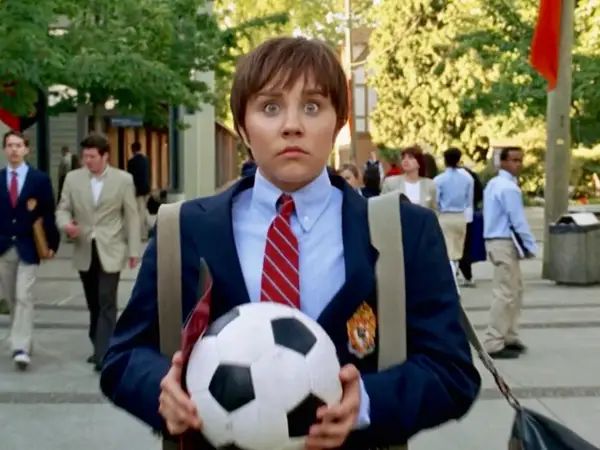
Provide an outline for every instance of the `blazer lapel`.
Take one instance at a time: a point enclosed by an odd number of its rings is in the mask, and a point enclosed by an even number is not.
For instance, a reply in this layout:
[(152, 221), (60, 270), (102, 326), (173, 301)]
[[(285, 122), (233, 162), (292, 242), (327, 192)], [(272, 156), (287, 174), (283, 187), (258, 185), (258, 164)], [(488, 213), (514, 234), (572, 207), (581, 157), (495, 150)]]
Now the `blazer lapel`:
[(32, 169), (33, 168), (29, 167), (25, 178), (24, 183), (18, 198), (18, 203), (26, 202), (26, 201), (29, 197), (29, 192), (31, 189), (33, 173), (32, 175)]
[(95, 205), (95, 209), (99, 209), (102, 205), (105, 199), (109, 198), (112, 194), (112, 189), (119, 189), (120, 187), (116, 185), (113, 175), (113, 169), (109, 166), (107, 166), (106, 173), (104, 176), (104, 179), (101, 191), (97, 202), (94, 205), (93, 199), (93, 193), (91, 189), (91, 182), (89, 183), (89, 187), (92, 198), (92, 206)]
[(240, 192), (253, 186), (254, 178), (250, 177), (243, 179), (231, 188), (223, 193), (208, 200), (205, 224), (201, 232), (206, 238), (202, 240), (205, 250), (202, 255), (205, 259), (211, 271), (215, 287), (221, 291), (222, 297), (227, 304), (213, 305), (221, 312), (250, 301), (238, 256), (234, 238), (231, 211), (233, 198)]
[(373, 268), (376, 258), (376, 251), (370, 244), (367, 208), (367, 201), (354, 193), (343, 181), (340, 177), (332, 177), (332, 184), (343, 191), (342, 222), (346, 282), (323, 311), (317, 321), (330, 333), (343, 332), (347, 319), (354, 313), (361, 303), (367, 300), (371, 295), (375, 286), (375, 281)]
[(2, 168), (4, 169), (0, 169), (0, 202), (5, 202), (8, 204), (9, 200), (8, 191), (7, 181), (6, 168)]

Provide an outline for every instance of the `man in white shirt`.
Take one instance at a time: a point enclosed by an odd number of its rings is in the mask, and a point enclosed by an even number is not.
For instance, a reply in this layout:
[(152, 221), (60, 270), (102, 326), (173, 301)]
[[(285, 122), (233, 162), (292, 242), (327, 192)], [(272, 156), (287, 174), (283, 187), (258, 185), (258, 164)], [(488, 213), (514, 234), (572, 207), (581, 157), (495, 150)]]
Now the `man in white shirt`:
[(73, 258), (74, 266), (79, 272), (83, 285), (90, 315), (89, 337), (94, 347), (94, 354), (88, 358), (88, 362), (95, 364), (96, 371), (100, 370), (102, 359), (115, 326), (117, 311), (117, 289), (121, 270), (128, 261), (129, 268), (134, 268), (138, 263), (140, 249), (140, 228), (132, 176), (126, 172), (112, 167), (108, 164), (110, 145), (104, 136), (97, 134), (91, 134), (82, 141), (82, 159), (85, 167), (68, 173), (66, 178), (57, 212), (57, 224), (74, 242), (75, 248)]

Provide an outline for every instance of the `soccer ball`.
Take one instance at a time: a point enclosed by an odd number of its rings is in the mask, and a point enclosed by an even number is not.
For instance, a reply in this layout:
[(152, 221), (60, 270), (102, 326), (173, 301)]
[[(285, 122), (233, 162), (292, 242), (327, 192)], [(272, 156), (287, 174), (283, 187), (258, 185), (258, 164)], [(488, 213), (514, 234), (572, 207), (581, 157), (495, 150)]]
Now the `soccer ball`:
[(317, 410), (320, 406), (338, 404), (343, 394), (339, 377), (340, 367), (333, 342), (319, 325), (299, 310), (278, 303), (260, 302), (239, 306), (217, 319), (207, 330), (203, 338), (194, 345), (186, 371), (186, 385), (191, 398), (197, 406), (203, 425), (202, 433), (214, 447), (250, 450), (291, 450), (303, 448), (305, 438), (311, 425), (315, 423)]

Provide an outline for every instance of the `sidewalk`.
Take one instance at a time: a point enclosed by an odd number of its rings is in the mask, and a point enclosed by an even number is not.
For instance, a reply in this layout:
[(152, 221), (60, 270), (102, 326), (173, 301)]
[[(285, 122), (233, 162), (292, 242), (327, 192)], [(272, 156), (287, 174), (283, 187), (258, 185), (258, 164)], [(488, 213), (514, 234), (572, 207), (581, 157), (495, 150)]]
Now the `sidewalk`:
[[(87, 338), (88, 317), (78, 275), (71, 267), (69, 257), (71, 249), (65, 244), (55, 261), (42, 265), (35, 292), (37, 300), (34, 360), (27, 373), (16, 373), (9, 358), (0, 357), (0, 421), (3, 425), (0, 448), (7, 450), (41, 449), (48, 450), (159, 450), (159, 442), (142, 423), (108, 404), (99, 392), (98, 377), (84, 361), (92, 350)], [(556, 418), (595, 444), (600, 445), (600, 310), (600, 287), (574, 287), (558, 286), (540, 279), (541, 260), (523, 262), (525, 285), (525, 306), (522, 319), (522, 336), (530, 351), (519, 360), (498, 362), (498, 366), (524, 404)], [(483, 387), (480, 398), (465, 419), (418, 435), (411, 443), (411, 450), (505, 450), (513, 415), (510, 408), (500, 397), (491, 378), (478, 362), (483, 379)], [(478, 287), (463, 290), (463, 304), (479, 332), (485, 328), (490, 300), (492, 267), (488, 262), (473, 266)], [(119, 306), (125, 306), (135, 277), (135, 271), (123, 271), (119, 292)], [(527, 211), (537, 237), (541, 234), (540, 209)], [(6, 336), (8, 316), (0, 316), (0, 340)], [(6, 343), (2, 342), (2, 352), (7, 353)]]

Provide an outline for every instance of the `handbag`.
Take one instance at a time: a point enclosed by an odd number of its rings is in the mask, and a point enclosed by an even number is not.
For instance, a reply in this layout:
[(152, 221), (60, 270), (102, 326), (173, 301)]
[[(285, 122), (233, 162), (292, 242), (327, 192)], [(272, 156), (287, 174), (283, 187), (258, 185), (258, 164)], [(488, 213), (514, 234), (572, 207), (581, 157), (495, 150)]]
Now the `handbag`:
[[(408, 201), (392, 191), (369, 199), (369, 225), (372, 245), (379, 251), (379, 258), (376, 265), (379, 317), (379, 369), (402, 363), (406, 357), (406, 346), (405, 327), (398, 327), (396, 323), (406, 323), (405, 310), (404, 269), (402, 235), (400, 216), (400, 201)], [(470, 344), (476, 351), (485, 368), (491, 373), (498, 388), (509, 404), (516, 411), (511, 434), (508, 443), (508, 450), (600, 450), (563, 425), (537, 412), (522, 406), (498, 371), (491, 358), (484, 349), (461, 304), (460, 307), (460, 321)], [(395, 241), (398, 245), (389, 245)]]

